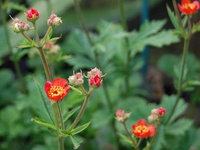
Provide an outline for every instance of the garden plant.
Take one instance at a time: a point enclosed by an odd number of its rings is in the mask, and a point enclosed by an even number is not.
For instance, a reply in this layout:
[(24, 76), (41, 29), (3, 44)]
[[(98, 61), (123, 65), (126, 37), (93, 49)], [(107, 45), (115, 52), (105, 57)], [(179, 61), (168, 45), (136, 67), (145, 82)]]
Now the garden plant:
[[(199, 13), (200, 5), (198, 1), (183, 0), (179, 1), (173, 0), (166, 4), (166, 9), (169, 19), (146, 21), (137, 29), (130, 30), (127, 23), (124, 3), (129, 3), (129, 1), (118, 0), (120, 18), (119, 22), (100, 20), (90, 31), (79, 0), (73, 0), (73, 11), (76, 15), (80, 26), (72, 29), (65, 35), (55, 33), (63, 24), (64, 20), (53, 11), (51, 1), (45, 1), (45, 5), (52, 10), (48, 11), (48, 17), (44, 18), (41, 10), (35, 7), (27, 8), (19, 4), (13, 3), (8, 0), (4, 1), (0, 0), (2, 20), (2, 27), (0, 31), (5, 33), (5, 39), (9, 52), (9, 58), (14, 64), (13, 72), (8, 69), (1, 69), (0, 74), (2, 81), (0, 88), (1, 105), (0, 116), (0, 150), (57, 150), (75, 149), (122, 150), (196, 150), (200, 149), (200, 130), (197, 126), (198, 122), (190, 117), (198, 106), (200, 80), (199, 76), (200, 72), (199, 61), (194, 55), (189, 52), (192, 38), (194, 34), (200, 31), (200, 23), (192, 18)], [(164, 93), (157, 103), (149, 101), (151, 92), (147, 78), (141, 72), (146, 60), (142, 59), (141, 54), (147, 46), (154, 47), (161, 49), (177, 43), (181, 44), (181, 56), (167, 55), (159, 58), (157, 65), (159, 69), (172, 78), (174, 93), (168, 95)], [(23, 40), (13, 46), (11, 40), (10, 30)], [(11, 9), (23, 12), (23, 19), (9, 13)], [(22, 66), (24, 58), (29, 70), (23, 74)], [(174, 29), (163, 29), (167, 22), (171, 22)], [(41, 30), (40, 20), (46, 23)], [(184, 94), (188, 95), (190, 103), (185, 99)], [(4, 64), (3, 58), (0, 63)]]

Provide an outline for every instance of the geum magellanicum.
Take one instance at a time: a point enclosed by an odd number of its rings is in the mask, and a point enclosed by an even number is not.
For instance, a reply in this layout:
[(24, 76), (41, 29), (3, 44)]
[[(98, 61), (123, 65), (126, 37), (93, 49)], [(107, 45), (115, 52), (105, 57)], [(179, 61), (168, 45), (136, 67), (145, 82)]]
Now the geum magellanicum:
[(182, 0), (181, 4), (178, 4), (178, 7), (179, 9), (182, 13), (187, 15), (191, 15), (198, 11), (200, 7), (200, 5), (198, 1), (195, 1), (191, 2), (190, 0)]
[(156, 129), (155, 131), (155, 126), (150, 124), (151, 125), (147, 125), (146, 122), (146, 120), (145, 119), (141, 119), (136, 123), (138, 124), (133, 124), (132, 127), (132, 132), (136, 137), (141, 138), (145, 138), (152, 137), (155, 135)]
[(53, 101), (57, 101), (61, 100), (67, 95), (70, 88), (70, 86), (67, 86), (68, 81), (66, 79), (62, 78), (57, 78), (52, 81), (53, 82), (48, 81), (45, 83), (44, 88), (45, 91), (48, 98)]

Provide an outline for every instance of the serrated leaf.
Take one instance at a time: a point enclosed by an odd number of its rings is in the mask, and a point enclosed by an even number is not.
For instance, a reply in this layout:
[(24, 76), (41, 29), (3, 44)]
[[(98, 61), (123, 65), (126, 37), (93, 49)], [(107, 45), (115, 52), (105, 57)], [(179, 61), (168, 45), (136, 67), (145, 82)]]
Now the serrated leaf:
[(32, 118), (31, 120), (38, 124), (46, 127), (56, 131), (57, 130), (55, 126), (52, 124), (44, 120), (37, 118)]
[(71, 135), (75, 135), (81, 132), (87, 128), (90, 124), (92, 122), (89, 122), (85, 124), (77, 127), (77, 128), (71, 130), (70, 133)]
[(130, 138), (120, 133), (118, 133), (123, 140), (132, 145), (133, 144)]
[(38, 83), (36, 79), (34, 79), (36, 86), (37, 86), (40, 97), (41, 102), (45, 111), (46, 115), (50, 122), (51, 120), (52, 124), (54, 122), (52, 118), (53, 118), (52, 115), (52, 109), (50, 107), (50, 102), (48, 101), (47, 100), (44, 95), (43, 93), (43, 89), (39, 83)]
[(189, 130), (192, 125), (192, 121), (188, 119), (180, 119), (178, 120), (172, 124), (170, 124), (170, 125), (166, 127), (166, 133), (168, 134), (175, 135), (180, 135), (178, 136), (183, 135), (184, 135), (187, 130)]
[(72, 136), (70, 136), (70, 138), (73, 144), (74, 148), (74, 149), (78, 149), (80, 145), (81, 141), (79, 141)]
[(80, 106), (73, 108), (72, 110), (65, 113), (64, 112), (63, 119), (64, 117), (64, 122), (66, 122), (79, 108), (80, 110)]
[[(172, 110), (172, 109), (175, 104), (177, 97), (176, 95), (172, 95), (170, 96), (164, 95), (162, 99), (162, 101), (160, 105), (161, 106), (165, 108), (167, 112), (164, 118), (163, 117), (163, 122), (165, 122), (168, 118)], [(184, 101), (183, 99), (179, 99), (179, 101), (173, 114), (173, 115), (170, 120), (169, 123), (173, 122), (175, 119), (184, 113), (187, 107), (187, 105)]]
[(179, 40), (178, 36), (174, 34), (173, 30), (162, 30), (162, 31), (158, 33), (155, 35), (153, 35), (149, 37), (148, 38), (145, 42), (146, 44), (151, 46), (160, 47), (172, 44), (172, 43), (176, 43), (180, 41)]
[(91, 68), (95, 67), (95, 63), (91, 60), (86, 57), (82, 56), (77, 54), (78, 55), (71, 57), (73, 58), (68, 59), (67, 62), (72, 65), (73, 65), (75, 71), (76, 70), (84, 68)]

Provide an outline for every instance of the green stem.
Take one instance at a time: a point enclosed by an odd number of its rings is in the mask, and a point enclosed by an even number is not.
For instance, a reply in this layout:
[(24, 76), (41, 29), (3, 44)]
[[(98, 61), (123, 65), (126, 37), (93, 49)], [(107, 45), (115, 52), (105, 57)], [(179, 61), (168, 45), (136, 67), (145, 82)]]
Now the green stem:
[(126, 19), (124, 11), (123, 0), (118, 0), (119, 10), (120, 8), (120, 13), (122, 24), (124, 31), (127, 31), (127, 26)]
[(34, 28), (35, 34), (35, 39), (38, 45), (38, 47), (41, 47), (39, 36), (36, 25), (36, 22), (32, 22)]
[[(3, 4), (0, 0), (1, 11), (2, 17), (2, 21), (5, 34), (6, 40), (10, 54), (13, 56), (14, 56), (13, 48), (12, 47), (9, 34), (8, 31), (6, 16), (6, 11), (5, 13), (6, 6), (4, 9)], [(14, 59), (11, 60), (13, 61), (15, 70), (19, 79), (20, 84), (21, 86), (20, 85), (22, 92), (24, 92), (26, 95), (28, 91), (27, 88), (24, 77), (23, 76), (19, 65), (18, 60)], [(5, 5), (7, 5), (6, 3)]]
[[(125, 68), (126, 71), (125, 76), (125, 89), (126, 87), (125, 91), (125, 95), (126, 97), (129, 93), (130, 86), (129, 83), (130, 69), (131, 53), (130, 49), (127, 49), (126, 61)], [(120, 11), (121, 20), (124, 31), (128, 31), (126, 20), (125, 14), (124, 11), (123, 0), (118, 0), (118, 3)], [(128, 39), (129, 38), (125, 37), (125, 40), (128, 45)]]
[(93, 88), (91, 89), (90, 90), (87, 94), (86, 96), (83, 104), (80, 111), (79, 112), (77, 116), (73, 122), (67, 130), (67, 132), (70, 132), (73, 128), (74, 130), (74, 128), (77, 124), (81, 118), (85, 110), (87, 104), (90, 96), (94, 89)]
[(122, 123), (125, 130), (127, 134), (131, 140), (133, 144), (133, 147), (137, 150), (139, 150), (138, 145), (134, 139), (132, 137), (129, 131), (128, 130), (126, 125), (124, 121), (123, 123)]
[(38, 47), (41, 57), (45, 72), (47, 80), (50, 81), (52, 81), (52, 79), (49, 67), (47, 62), (42, 48), (40, 47)]
[(186, 58), (189, 46), (190, 38), (190, 36), (189, 36), (185, 38), (184, 41), (184, 45), (181, 64), (181, 69), (179, 77), (178, 85), (178, 89), (177, 96), (175, 103), (169, 116), (168, 119), (165, 124), (168, 124), (174, 113), (178, 103), (179, 102), (182, 91), (182, 85), (184, 72), (186, 60)]
[(23, 32), (21, 32), (25, 39), (29, 41), (30, 42), (34, 42), (32, 39)]
[(53, 27), (49, 26), (42, 40), (46, 40), (48, 35), (50, 34), (51, 31), (52, 33), (52, 28)]

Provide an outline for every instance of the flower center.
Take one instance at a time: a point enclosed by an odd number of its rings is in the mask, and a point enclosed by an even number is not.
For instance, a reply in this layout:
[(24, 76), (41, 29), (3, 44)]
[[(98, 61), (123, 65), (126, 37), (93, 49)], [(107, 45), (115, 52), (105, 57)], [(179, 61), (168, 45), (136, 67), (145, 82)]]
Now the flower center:
[(187, 3), (189, 4), (184, 4), (182, 7), (186, 9), (194, 9), (195, 7), (196, 6), (191, 3)]
[(53, 86), (50, 88), (49, 95), (52, 97), (59, 96), (65, 94), (66, 93), (65, 89), (62, 88), (64, 87), (58, 86)]
[(147, 127), (148, 126), (144, 126), (140, 125), (136, 127), (135, 130), (136, 133), (145, 133), (149, 131)]

